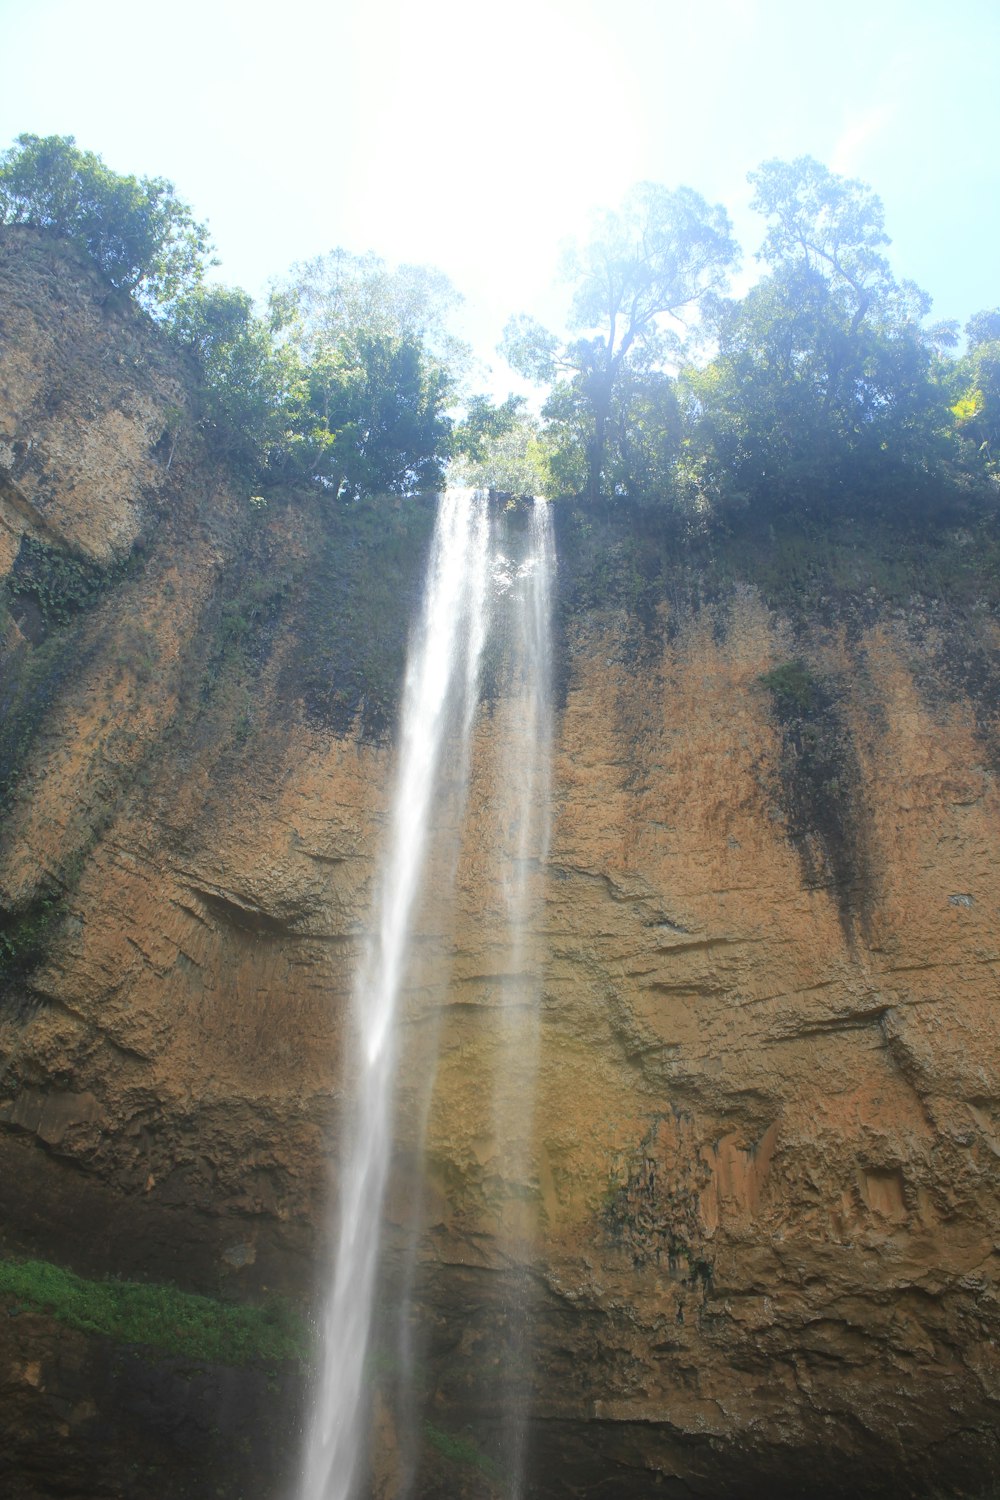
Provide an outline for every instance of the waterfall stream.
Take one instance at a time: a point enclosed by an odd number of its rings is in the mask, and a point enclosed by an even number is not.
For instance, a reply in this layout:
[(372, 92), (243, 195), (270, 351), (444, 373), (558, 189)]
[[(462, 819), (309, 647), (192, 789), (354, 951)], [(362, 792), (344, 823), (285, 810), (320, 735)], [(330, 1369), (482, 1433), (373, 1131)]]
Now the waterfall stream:
[[(504, 1142), (502, 1175), (522, 1187), (529, 1176), (540, 982), (524, 941), (531, 900), (531, 878), (544, 860), (548, 842), (549, 674), (548, 622), (553, 549), (547, 505), (535, 503), (526, 557), (512, 565), (499, 553), (486, 502), (469, 491), (448, 490), (439, 503), (420, 620), (411, 639), (401, 713), (398, 760), (371, 935), (354, 987), (354, 1043), (349, 1059), (352, 1107), (344, 1122), (334, 1263), (324, 1319), (321, 1370), (307, 1434), (299, 1500), (351, 1500), (361, 1477), (368, 1446), (366, 1359), (372, 1335), (384, 1200), (392, 1147), (401, 993), (406, 982), (413, 918), (435, 833), (441, 782), (464, 799), (491, 609), (490, 592), (507, 594), (513, 621), (513, 680), (522, 704), (509, 756), (513, 815), (506, 873), (510, 990), (497, 1015), (499, 1057), (517, 1058), (517, 1101), (510, 1101), (511, 1077), (494, 1088), (494, 1120), (498, 1141)], [(520, 1494), (527, 1398), (523, 1379), (503, 1416), (510, 1497)], [(508, 1350), (521, 1359), (527, 1305), (511, 1308)], [(504, 1254), (516, 1254), (516, 1240), (505, 1226), (498, 1235)]]
[(519, 1500), (525, 1466), (531, 1380), (528, 1334), (531, 1310), (530, 1280), (526, 1268), (538, 1226), (532, 1211), (538, 1196), (533, 1190), (534, 1108), (538, 1064), (541, 962), (531, 943), (550, 834), (551, 659), (550, 628), (553, 540), (548, 505), (536, 502), (531, 518), (527, 555), (517, 565), (511, 588), (513, 697), (516, 706), (505, 747), (511, 801), (508, 808), (507, 861), (504, 880), (507, 914), (507, 977), (497, 1015), (497, 1048), (493, 1087), (494, 1134), (498, 1152), (498, 1172), (507, 1199), (497, 1238), (500, 1251), (512, 1269), (513, 1289), (505, 1311), (503, 1374), (498, 1394), (502, 1420), (502, 1468), (508, 1500)]

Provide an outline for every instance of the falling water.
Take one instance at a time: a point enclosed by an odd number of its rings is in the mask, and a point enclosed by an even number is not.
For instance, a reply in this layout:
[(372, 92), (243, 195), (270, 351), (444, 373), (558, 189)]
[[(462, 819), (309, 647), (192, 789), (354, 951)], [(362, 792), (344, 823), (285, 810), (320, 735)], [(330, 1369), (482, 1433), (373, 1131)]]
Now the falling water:
[(396, 1011), (404, 976), (412, 915), (426, 855), (442, 755), (450, 732), (458, 736), (457, 761), (464, 774), (478, 687), (479, 664), (485, 635), (484, 607), (489, 531), (487, 508), (467, 491), (451, 490), (441, 498), (433, 542), (421, 622), (411, 643), (402, 710), (400, 748), (390, 827), (372, 937), (355, 986), (356, 1040), (352, 1066), (357, 1095), (342, 1170), (335, 1269), (325, 1317), (322, 1376), (312, 1415), (300, 1491), (301, 1500), (350, 1500), (365, 1440), (365, 1364), (371, 1331), (382, 1209), (389, 1162), (396, 1055)]
[[(348, 1062), (355, 1105), (345, 1125), (336, 1258), (324, 1324), (323, 1367), (306, 1446), (300, 1500), (350, 1500), (361, 1480), (367, 1432), (366, 1358), (371, 1340), (383, 1213), (393, 1133), (401, 991), (411, 980), (411, 925), (432, 850), (448, 843), (441, 822), (448, 786), (454, 810), (464, 805), (483, 654), (489, 621), (503, 629), (511, 675), (500, 755), (507, 783), (496, 803), (501, 820), (487, 873), (500, 877), (505, 898), (507, 935), (502, 996), (495, 1012), (493, 1119), (501, 1202), (497, 1245), (510, 1270), (510, 1287), (495, 1353), (501, 1375), (497, 1393), (508, 1500), (518, 1500), (522, 1493), (530, 1386), (528, 1264), (537, 1223), (530, 1210), (537, 1197), (532, 1161), (541, 965), (537, 947), (537, 900), (549, 839), (550, 678), (549, 613), (554, 551), (548, 506), (535, 502), (527, 541), (512, 537), (525, 555), (512, 561), (493, 546), (487, 505), (468, 491), (451, 490), (441, 498), (428, 570), (421, 621), (411, 642), (402, 709), (398, 767), (372, 933), (354, 990), (355, 1040)], [(417, 1428), (413, 1390), (402, 1391), (401, 1447), (410, 1447)], [(412, 1349), (405, 1346), (410, 1312), (401, 1307), (401, 1376), (412, 1375)], [(416, 1251), (416, 1228), (412, 1229), (403, 1292), (408, 1302)], [(402, 1455), (401, 1494), (415, 1478), (414, 1455)], [(423, 1119), (433, 1086), (433, 1066), (426, 1073)]]
[(507, 975), (497, 1016), (497, 1045), (493, 1097), (494, 1132), (507, 1202), (503, 1204), (498, 1246), (507, 1262), (510, 1289), (505, 1310), (504, 1358), (501, 1365), (502, 1467), (508, 1500), (518, 1500), (523, 1487), (531, 1383), (529, 1333), (531, 1318), (531, 1279), (527, 1269), (537, 1225), (532, 1209), (538, 1200), (533, 1175), (534, 1113), (538, 1063), (541, 966), (536, 937), (540, 881), (548, 852), (550, 832), (551, 655), (550, 618), (554, 549), (548, 505), (537, 501), (532, 512), (528, 550), (513, 581), (513, 719), (505, 752), (510, 792), (507, 837), (508, 863), (504, 876), (508, 934)]

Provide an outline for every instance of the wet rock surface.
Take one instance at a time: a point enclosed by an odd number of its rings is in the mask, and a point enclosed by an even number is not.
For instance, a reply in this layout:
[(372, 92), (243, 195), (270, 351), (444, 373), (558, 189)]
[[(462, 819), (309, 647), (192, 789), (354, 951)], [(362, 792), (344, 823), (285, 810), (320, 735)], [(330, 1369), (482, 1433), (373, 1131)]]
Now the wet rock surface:
[(8, 1298), (0, 1309), (0, 1483), (10, 1500), (34, 1500), (39, 1495), (99, 1497), (103, 1500), (137, 1500), (150, 1494), (176, 1500), (203, 1500), (206, 1495), (276, 1493), (296, 1458), (298, 1437), (294, 1420), (301, 1403), (301, 1375), (294, 1369), (249, 1370), (179, 1358), (71, 1330), (35, 1312), (21, 1309)]

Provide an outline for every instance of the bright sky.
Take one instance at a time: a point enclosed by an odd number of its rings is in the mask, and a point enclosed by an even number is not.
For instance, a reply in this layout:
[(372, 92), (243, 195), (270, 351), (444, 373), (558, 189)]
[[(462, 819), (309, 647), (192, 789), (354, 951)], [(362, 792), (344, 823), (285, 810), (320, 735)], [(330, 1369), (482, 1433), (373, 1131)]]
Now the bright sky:
[(960, 318), (1000, 303), (1000, 88), (1000, 6), (990, 0), (845, 0), (823, 5), (803, 0), (412, 0), (166, 0), (0, 0), (0, 47), (5, 63), (0, 103), (0, 147), (22, 132), (72, 134), (119, 171), (168, 176), (214, 232), (222, 279), (258, 294), (293, 262), (338, 246), (442, 267), (467, 299), (466, 331), (488, 359), (507, 316), (524, 310), (556, 322), (564, 303), (553, 281), (560, 244), (585, 228), (593, 207), (614, 206), (637, 179), (688, 184), (728, 207), (750, 256), (761, 222), (747, 211), (746, 172), (765, 159), (810, 153), (836, 170), (868, 181), (884, 199), (896, 270), (932, 292), (935, 316)]

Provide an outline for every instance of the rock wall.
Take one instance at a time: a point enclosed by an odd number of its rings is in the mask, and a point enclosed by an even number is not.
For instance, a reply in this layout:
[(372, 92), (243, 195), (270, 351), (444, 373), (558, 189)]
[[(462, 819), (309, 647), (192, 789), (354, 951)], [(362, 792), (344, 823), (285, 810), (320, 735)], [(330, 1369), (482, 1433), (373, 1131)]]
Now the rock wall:
[[(994, 1026), (997, 790), (967, 705), (932, 711), (914, 687), (914, 648), (904, 629), (876, 625), (848, 648), (838, 631), (815, 631), (806, 650), (836, 692), (858, 782), (837, 792), (856, 807), (855, 885), (838, 887), (821, 831), (789, 837), (784, 736), (760, 679), (790, 654), (781, 623), (750, 596), (680, 623), (672, 640), (639, 670), (622, 662), (616, 626), (580, 630), (558, 746), (555, 832), (537, 944), (546, 957), (542, 1065), (537, 1130), (537, 1451), (552, 1474), (604, 1474), (605, 1494), (642, 1494), (659, 1476), (683, 1479), (677, 1493), (914, 1493), (980, 1482), (990, 1473), (994, 1400), (997, 1040)], [(449, 1400), (473, 1404), (493, 1333), (489, 1312), (476, 1320), (505, 1198), (490, 1177), (496, 1151), (479, 1106), (488, 1067), (492, 956), (472, 889), (469, 926), (457, 935), (460, 1004), (453, 979), (429, 1147), (443, 1187), (431, 1234), (438, 1315), (446, 1319), (457, 1267), (479, 1336), (448, 1356)], [(474, 798), (474, 817), (489, 817), (489, 776)]]
[[(504, 984), (503, 893), (487, 852), (503, 837), (503, 717), (523, 710), (509, 685), (479, 716), (453, 903), (436, 902), (430, 877), (406, 1008), (397, 1165), (387, 1211), (388, 1280), (401, 1276), (412, 1235), (419, 1247), (414, 1293), (424, 1407), (439, 1427), (497, 1453), (498, 1355), (516, 1288), (530, 1287), (531, 1495), (985, 1495), (997, 1463), (997, 1197), (1000, 1113), (996, 1008), (998, 799), (992, 711), (968, 664), (996, 662), (997, 625), (991, 608), (955, 620), (933, 602), (790, 622), (745, 582), (700, 605), (663, 599), (644, 626), (622, 612), (564, 610), (550, 860), (537, 874), (529, 960), (544, 976), (539, 1079), (528, 1173), (511, 1168), (488, 1108), (498, 1059), (496, 1010)], [(0, 1222), (7, 1252), (40, 1254), (84, 1272), (166, 1281), (235, 1299), (313, 1293), (322, 1256), (350, 981), (364, 935), (391, 771), (391, 743), (315, 702), (301, 663), (319, 588), (309, 562), (322, 544), (349, 551), (349, 526), (308, 497), (274, 496), (263, 511), (216, 472), (199, 443), (184, 373), (150, 325), (109, 299), (98, 278), (41, 237), (8, 230), (0, 240), (0, 507), (8, 597), (1, 691), (9, 725), (0, 874), (4, 971), (0, 1018)], [(140, 1493), (106, 1458), (109, 1430), (152, 1433), (158, 1467), (143, 1472), (143, 1495), (200, 1494), (182, 1449), (191, 1418), (173, 1371), (160, 1368), (149, 1402), (123, 1399), (136, 1374), (46, 1323), (13, 1318), (0, 1339), (0, 1388), (16, 1495), (104, 1495)], [(196, 1449), (217, 1494), (275, 1496), (287, 1482), (288, 1446), (233, 1467), (225, 1448), (273, 1402), (292, 1426), (300, 1397), (199, 1374), (201, 1408), (218, 1394), (220, 1439)], [(494, 1494), (503, 1481), (439, 1446), (422, 1471), (422, 1495)], [(371, 1493), (390, 1495), (401, 1434), (384, 1391)], [(53, 557), (91, 582), (53, 605)], [(416, 541), (393, 590), (410, 599), (421, 564)], [(414, 1160), (426, 1105), (426, 1167)], [(272, 596), (254, 580), (286, 579)]]

